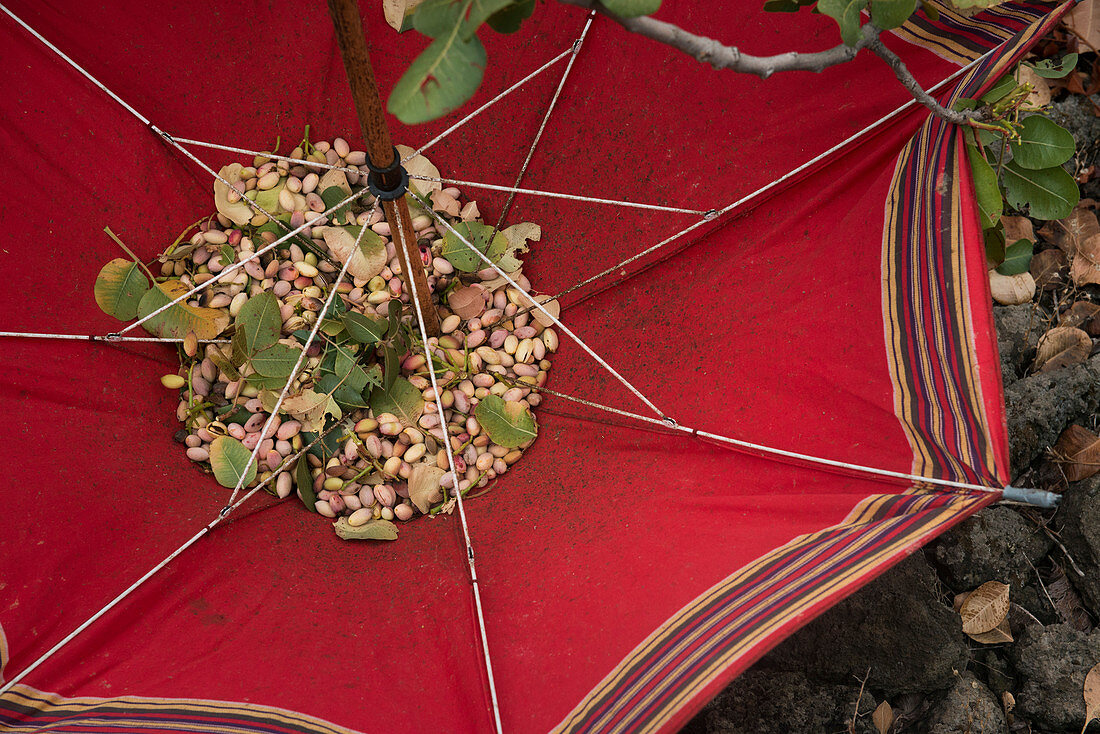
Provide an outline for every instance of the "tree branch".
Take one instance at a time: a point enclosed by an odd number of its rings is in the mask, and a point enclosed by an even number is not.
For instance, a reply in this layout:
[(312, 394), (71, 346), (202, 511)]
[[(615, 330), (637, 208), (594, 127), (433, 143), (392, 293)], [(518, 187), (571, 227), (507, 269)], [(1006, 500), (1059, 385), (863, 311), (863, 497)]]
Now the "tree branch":
[(793, 71), (820, 72), (830, 67), (851, 61), (861, 49), (867, 48), (888, 63), (901, 83), (915, 99), (938, 116), (954, 124), (968, 124), (981, 118), (980, 113), (971, 111), (959, 112), (945, 108), (922, 88), (899, 57), (887, 48), (879, 37), (880, 30), (870, 23), (863, 25), (861, 38), (853, 47), (842, 44), (821, 52), (805, 53), (791, 52), (770, 56), (751, 56), (732, 46), (727, 46), (714, 39), (689, 33), (678, 26), (646, 16), (624, 18), (609, 11), (597, 0), (559, 0), (564, 3), (596, 11), (614, 21), (627, 30), (672, 47), (714, 68), (753, 74), (764, 80), (776, 72)]

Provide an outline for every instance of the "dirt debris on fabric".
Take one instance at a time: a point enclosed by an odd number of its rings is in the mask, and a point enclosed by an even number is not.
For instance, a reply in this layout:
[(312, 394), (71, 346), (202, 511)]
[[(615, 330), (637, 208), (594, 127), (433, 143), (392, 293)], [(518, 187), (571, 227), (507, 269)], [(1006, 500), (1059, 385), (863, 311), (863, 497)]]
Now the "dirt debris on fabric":
[[(687, 734), (862, 734), (867, 731), (888, 734), (1054, 734), (1100, 730), (1100, 720), (1086, 727), (1085, 677), (1100, 659), (1100, 437), (1094, 448), (1087, 445), (1100, 431), (1100, 284), (1074, 282), (1070, 259), (1056, 253), (1067, 248), (1035, 221), (1035, 252), (1052, 251), (1039, 261), (1049, 268), (1030, 303), (994, 307), (1005, 397), (1013, 484), (1057, 492), (1064, 498), (1056, 511), (1011, 504), (996, 505), (970, 518), (803, 628), (730, 684), (682, 730)], [(1071, 91), (1054, 100), (1049, 115), (1075, 135), (1079, 154), (1066, 166), (1082, 186), (1083, 207), (1095, 214), (1100, 198), (1100, 95)], [(1005, 623), (1014, 641), (983, 644), (964, 634), (955, 599), (990, 580), (1007, 584), (1011, 601)], [(1052, 328), (1068, 324), (1084, 330), (1092, 341), (1092, 350), (1055, 369), (1036, 370), (1035, 359), (1041, 338)], [(874, 710), (885, 701), (891, 706), (894, 721), (885, 729), (875, 724)]]

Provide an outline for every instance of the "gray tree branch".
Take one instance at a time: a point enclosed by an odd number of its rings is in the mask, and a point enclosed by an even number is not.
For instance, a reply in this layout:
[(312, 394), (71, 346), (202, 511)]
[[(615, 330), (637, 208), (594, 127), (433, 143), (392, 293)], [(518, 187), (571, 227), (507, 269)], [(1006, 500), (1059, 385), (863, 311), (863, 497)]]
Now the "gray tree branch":
[(973, 112), (959, 112), (945, 108), (922, 88), (899, 57), (887, 48), (879, 37), (880, 30), (868, 22), (862, 28), (862, 35), (854, 47), (842, 44), (824, 51), (808, 53), (791, 52), (770, 56), (754, 56), (742, 53), (738, 48), (725, 45), (714, 39), (690, 33), (675, 25), (648, 17), (624, 18), (609, 11), (597, 0), (559, 0), (564, 3), (596, 11), (614, 21), (627, 30), (672, 47), (716, 69), (728, 69), (736, 72), (754, 74), (764, 80), (776, 72), (793, 71), (820, 72), (833, 66), (851, 61), (861, 49), (867, 48), (888, 63), (901, 83), (915, 99), (938, 116), (954, 124), (967, 124), (972, 120), (980, 119), (980, 114)]

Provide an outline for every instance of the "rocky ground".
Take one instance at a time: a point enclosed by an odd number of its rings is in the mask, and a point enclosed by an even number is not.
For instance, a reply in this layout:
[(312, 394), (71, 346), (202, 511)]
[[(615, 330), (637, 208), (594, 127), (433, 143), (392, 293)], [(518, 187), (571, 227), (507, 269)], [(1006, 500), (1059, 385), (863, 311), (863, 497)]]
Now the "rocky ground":
[[(1006, 401), (1014, 484), (1062, 492), (1062, 505), (1054, 512), (1007, 504), (995, 505), (965, 522), (799, 631), (732, 683), (683, 730), (688, 734), (768, 734), (876, 732), (871, 712), (888, 700), (897, 718), (888, 732), (929, 734), (1078, 733), (1085, 722), (1084, 679), (1100, 657), (1100, 475), (1069, 484), (1048, 451), (1071, 423), (1096, 431), (1100, 423), (1100, 349), (1081, 364), (1047, 372), (1030, 373), (1038, 339), (1057, 319), (1057, 295), (1047, 292), (1031, 303), (995, 308)], [(1010, 585), (1012, 643), (985, 645), (966, 637), (952, 605), (955, 595), (992, 580)], [(1051, 117), (1075, 134), (1081, 167), (1100, 164), (1100, 95), (1071, 94), (1054, 103)], [(1095, 178), (1082, 185), (1082, 196), (1100, 198), (1100, 181)], [(1074, 300), (1100, 300), (1100, 288), (1091, 286), (1073, 295)]]

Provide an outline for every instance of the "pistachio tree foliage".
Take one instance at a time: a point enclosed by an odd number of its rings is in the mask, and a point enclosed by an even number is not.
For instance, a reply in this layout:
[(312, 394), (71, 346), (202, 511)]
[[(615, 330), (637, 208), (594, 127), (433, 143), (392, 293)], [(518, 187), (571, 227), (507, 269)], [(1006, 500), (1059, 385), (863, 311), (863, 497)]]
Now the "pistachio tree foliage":
[[(1020, 78), (1019, 66), (978, 99), (962, 100), (949, 110), (923, 90), (899, 58), (882, 43), (878, 34), (899, 27), (916, 12), (936, 20), (939, 11), (924, 0), (765, 0), (763, 10), (780, 13), (817, 12), (836, 21), (840, 44), (824, 51), (755, 57), (674, 25), (649, 17), (660, 9), (660, 0), (559, 0), (599, 12), (633, 32), (671, 46), (717, 68), (768, 77), (777, 72), (793, 70), (819, 71), (849, 61), (864, 49), (888, 62), (898, 79), (920, 103), (949, 122), (967, 126), (968, 155), (973, 171), (990, 260), (1008, 274), (1026, 269), (1031, 253), (1031, 242), (1006, 243), (1000, 215), (1016, 212), (1038, 219), (1059, 219), (1067, 216), (1080, 199), (1076, 182), (1063, 166), (1074, 157), (1075, 145), (1070, 133), (1039, 114), (1044, 109), (1029, 102), (1033, 86)], [(411, 64), (390, 93), (388, 110), (408, 125), (443, 117), (467, 102), (480, 86), (488, 58), (478, 34), (486, 32), (516, 33), (535, 10), (536, 0), (425, 0), (412, 10), (410, 26), (433, 41)], [(1077, 54), (1070, 54), (1059, 61), (1024, 62), (1031, 75), (1048, 78), (1063, 77), (1075, 68)], [(1005, 0), (946, 0), (959, 11), (972, 12), (995, 6)]]

